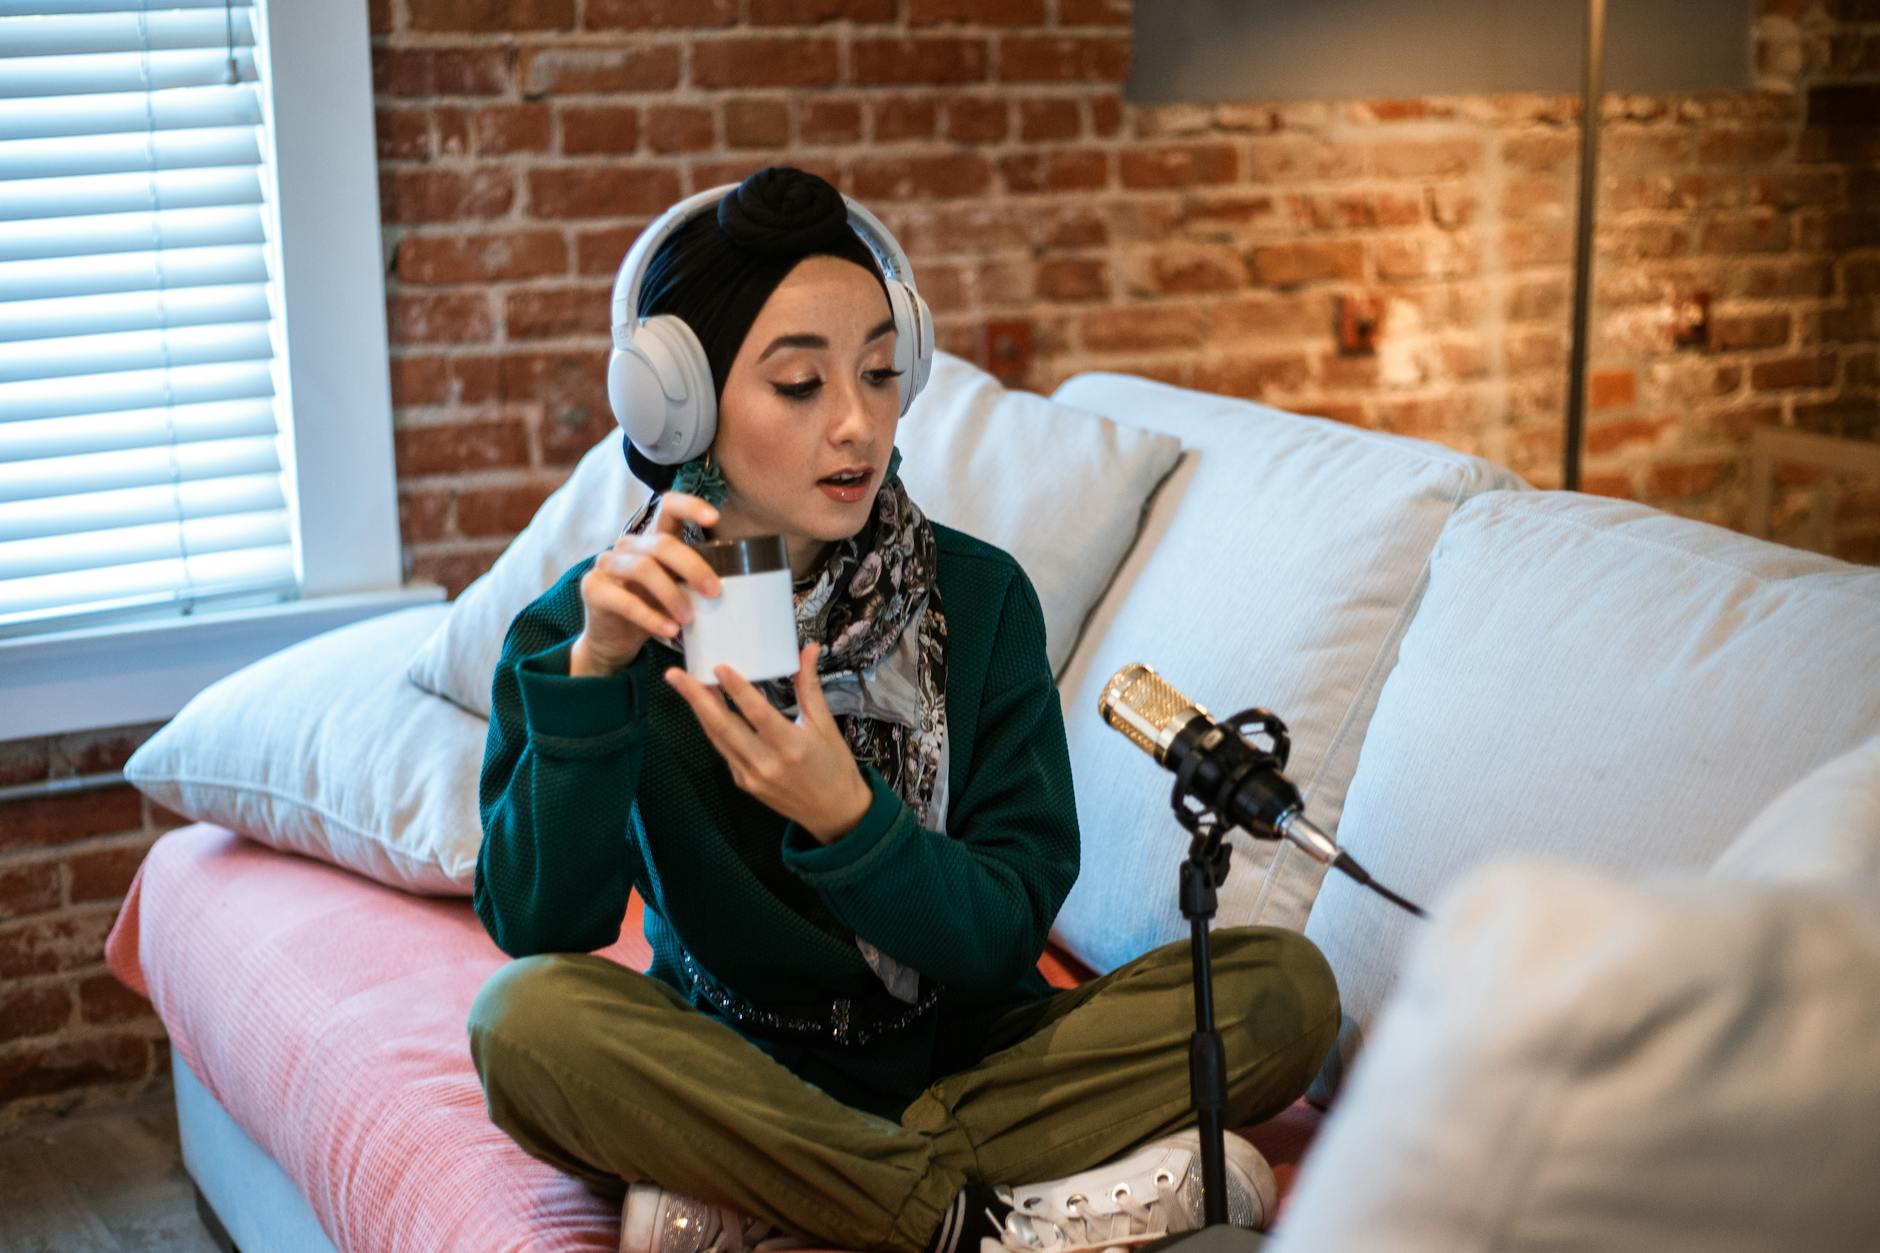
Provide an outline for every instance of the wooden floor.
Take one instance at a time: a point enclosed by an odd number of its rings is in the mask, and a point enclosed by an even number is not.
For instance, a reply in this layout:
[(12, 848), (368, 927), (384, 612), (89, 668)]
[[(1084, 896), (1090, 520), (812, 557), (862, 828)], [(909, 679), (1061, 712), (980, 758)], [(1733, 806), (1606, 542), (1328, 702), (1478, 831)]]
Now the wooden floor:
[(214, 1253), (218, 1248), (197, 1216), (192, 1184), (181, 1163), (172, 1095), (167, 1090), (111, 1112), (82, 1114), (0, 1139), (0, 1250), (15, 1253)]

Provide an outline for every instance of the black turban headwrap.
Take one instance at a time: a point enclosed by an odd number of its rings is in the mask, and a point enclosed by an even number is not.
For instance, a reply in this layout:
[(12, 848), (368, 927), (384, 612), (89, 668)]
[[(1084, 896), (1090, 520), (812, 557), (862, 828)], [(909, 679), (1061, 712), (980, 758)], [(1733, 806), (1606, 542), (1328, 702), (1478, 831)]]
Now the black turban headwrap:
[[(639, 316), (676, 315), (690, 327), (705, 350), (716, 395), (721, 398), (729, 370), (753, 322), (775, 289), (799, 262), (810, 256), (829, 255), (852, 261), (882, 281), (875, 256), (849, 224), (844, 199), (830, 183), (815, 175), (791, 167), (767, 167), (750, 175), (711, 212), (700, 213), (666, 240), (648, 264), (638, 305)], [(654, 463), (625, 440), (627, 461), (634, 475), (656, 491), (668, 490), (681, 467)]]

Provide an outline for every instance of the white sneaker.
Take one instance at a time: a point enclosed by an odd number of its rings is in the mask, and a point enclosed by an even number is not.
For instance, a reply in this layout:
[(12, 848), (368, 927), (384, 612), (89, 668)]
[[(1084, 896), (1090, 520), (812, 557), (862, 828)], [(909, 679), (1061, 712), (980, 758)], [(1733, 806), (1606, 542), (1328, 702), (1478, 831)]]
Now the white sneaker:
[[(1204, 1218), (1198, 1130), (1190, 1129), (1151, 1142), (1105, 1165), (1057, 1181), (994, 1190), (1014, 1208), (1005, 1219), (1000, 1239), (982, 1239), (981, 1252), (1067, 1253), (1071, 1250), (1121, 1248), (1147, 1243), (1166, 1234), (1200, 1229)], [(1278, 1202), (1277, 1181), (1263, 1156), (1246, 1140), (1230, 1132), (1224, 1135), (1228, 1218), (1234, 1226), (1265, 1229)]]
[(767, 1221), (745, 1215), (731, 1207), (704, 1203), (647, 1183), (630, 1184), (623, 1206), (619, 1253), (756, 1253), (808, 1247), (807, 1241), (789, 1235)]

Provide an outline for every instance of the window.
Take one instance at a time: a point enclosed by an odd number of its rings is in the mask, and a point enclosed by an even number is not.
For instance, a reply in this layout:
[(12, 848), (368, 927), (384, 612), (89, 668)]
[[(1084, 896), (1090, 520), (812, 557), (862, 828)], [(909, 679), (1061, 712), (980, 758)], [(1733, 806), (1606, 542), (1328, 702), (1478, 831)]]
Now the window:
[(274, 338), (279, 295), (270, 249), (269, 177), (249, 4), (198, 0), (199, 7), (107, 12), (69, 1), (0, 21), (0, 337), (0, 631), (19, 633), (159, 604), (186, 609), (228, 595), (298, 591), (277, 436)]
[(313, 631), (441, 594), (434, 588), (401, 589), (365, 6), (268, 0), (0, 0), (0, 713), (0, 738), (167, 717), (203, 683)]

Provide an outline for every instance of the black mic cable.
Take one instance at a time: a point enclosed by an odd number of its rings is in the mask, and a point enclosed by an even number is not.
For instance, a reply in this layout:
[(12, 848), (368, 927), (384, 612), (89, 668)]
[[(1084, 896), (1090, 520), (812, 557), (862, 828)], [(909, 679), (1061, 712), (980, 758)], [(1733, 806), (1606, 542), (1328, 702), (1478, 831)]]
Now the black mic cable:
[[(1267, 710), (1249, 709), (1221, 722), (1166, 682), (1152, 667), (1134, 662), (1118, 671), (1104, 688), (1098, 708), (1105, 721), (1176, 776), (1173, 799), (1179, 817), (1191, 824), (1194, 812), (1185, 803), (1191, 798), (1207, 813), (1260, 839), (1285, 839), (1420, 919), (1426, 916), (1423, 909), (1379, 883), (1333, 839), (1305, 818), (1299, 792), (1282, 772), (1291, 748), (1285, 724)], [(1247, 737), (1249, 732), (1268, 736), (1274, 747), (1261, 749)]]

